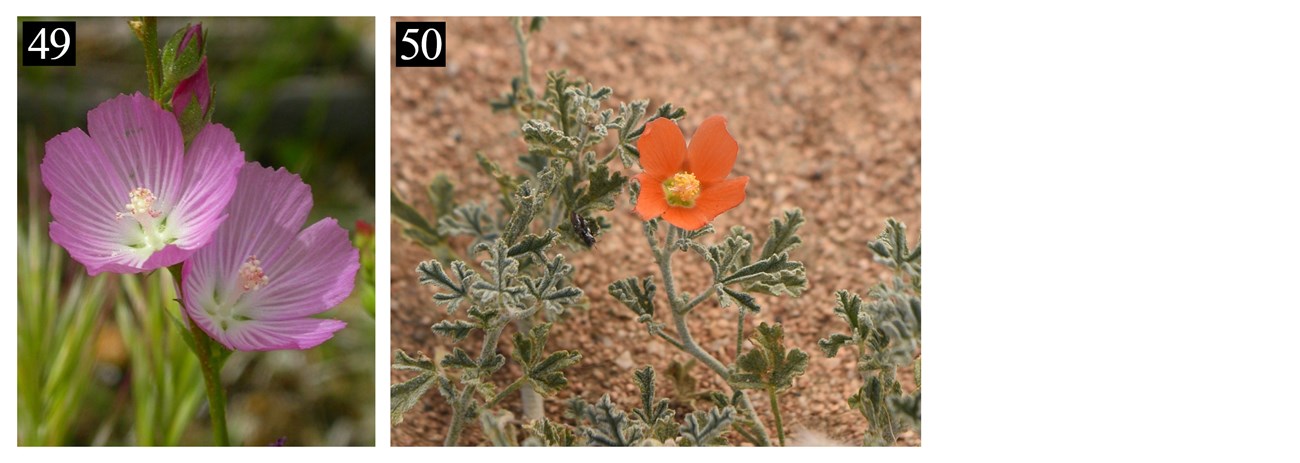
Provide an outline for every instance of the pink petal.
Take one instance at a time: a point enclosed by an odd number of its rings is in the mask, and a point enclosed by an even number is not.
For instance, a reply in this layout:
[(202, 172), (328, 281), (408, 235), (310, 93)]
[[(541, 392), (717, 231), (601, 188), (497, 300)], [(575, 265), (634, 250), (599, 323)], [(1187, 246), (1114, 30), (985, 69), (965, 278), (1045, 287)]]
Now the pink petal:
[(359, 253), (349, 240), (347, 231), (340, 227), (334, 219), (328, 217), (302, 231), (288, 249), (273, 260), (264, 261), (266, 274), (271, 279), (266, 287), (246, 295), (247, 311), (240, 314), (258, 320), (282, 320), (305, 317), (325, 311), (339, 304), (351, 294), (359, 265)]
[(115, 216), (127, 202), (129, 190), (116, 175), (104, 175), (115, 170), (98, 147), (81, 129), (74, 129), (53, 138), (46, 143), (46, 154), (40, 166), (42, 181), (51, 194), (50, 207), (54, 220), (50, 228), (50, 238), (64, 248), (93, 275), (103, 271), (105, 266), (123, 260), (121, 253), (127, 251), (120, 238), (127, 223), (116, 220)]
[(233, 322), (223, 330), (215, 329), (210, 318), (203, 317), (193, 319), (202, 329), (220, 343), (235, 350), (244, 351), (263, 351), (289, 349), (307, 349), (312, 348), (331, 338), (335, 332), (345, 327), (346, 323), (339, 320), (306, 318), (290, 320), (270, 321), (251, 321)]
[(142, 187), (150, 189), (158, 199), (157, 208), (165, 214), (177, 203), (182, 192), (184, 146), (180, 129), (174, 116), (143, 95), (137, 93), (129, 96), (122, 95), (107, 101), (88, 113), (88, 129), (90, 137), (98, 144), (112, 169), (103, 171), (101, 175), (115, 175), (129, 189), (121, 196), (125, 205), (126, 193), (131, 188)]
[(238, 176), (243, 165), (244, 154), (231, 131), (223, 126), (210, 123), (192, 141), (185, 161), (183, 182), (185, 189), (169, 220), (184, 231), (174, 244), (185, 249), (195, 249), (208, 243), (214, 233), (225, 219), (225, 210), (236, 190)]

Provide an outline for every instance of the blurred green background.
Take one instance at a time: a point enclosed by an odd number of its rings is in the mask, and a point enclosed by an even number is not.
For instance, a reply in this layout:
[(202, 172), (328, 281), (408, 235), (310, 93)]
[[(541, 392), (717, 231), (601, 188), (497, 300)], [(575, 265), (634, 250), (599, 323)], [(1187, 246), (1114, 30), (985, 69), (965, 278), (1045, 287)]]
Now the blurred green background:
[[(268, 446), (283, 437), (285, 445), (374, 445), (374, 348), (372, 236), (357, 235), (358, 220), (374, 224), (375, 162), (374, 19), (368, 18), (158, 18), (159, 43), (189, 23), (202, 21), (207, 38), (209, 76), (216, 89), (214, 121), (232, 129), (248, 160), (289, 169), (311, 184), (315, 203), (309, 223), (331, 216), (350, 231), (362, 250), (363, 269), (352, 297), (321, 316), (345, 320), (349, 325), (331, 340), (313, 350), (234, 354), (221, 374), (228, 391), (228, 414), (232, 443)], [(115, 95), (147, 90), (143, 51), (123, 18), (19, 18), (18, 35), (24, 20), (76, 20), (76, 67), (18, 67), (19, 382), (19, 445), (209, 445), (211, 437), (197, 362), (181, 340), (171, 316), (178, 314), (166, 272), (135, 276), (102, 275), (88, 279), (84, 268), (48, 239), (48, 196), (38, 176), (45, 140), (75, 127), (86, 128), (86, 112)]]

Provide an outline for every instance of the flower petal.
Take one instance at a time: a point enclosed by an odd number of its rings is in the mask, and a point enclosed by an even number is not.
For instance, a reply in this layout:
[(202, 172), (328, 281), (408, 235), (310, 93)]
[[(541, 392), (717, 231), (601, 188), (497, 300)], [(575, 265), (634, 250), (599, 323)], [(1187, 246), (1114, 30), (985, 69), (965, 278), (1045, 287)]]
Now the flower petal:
[(643, 172), (635, 176), (640, 185), (640, 189), (634, 211), (644, 220), (650, 220), (663, 214), (669, 208), (662, 186), (664, 178), (655, 176), (648, 172)]
[(328, 310), (339, 304), (351, 294), (359, 266), (359, 253), (348, 238), (348, 233), (332, 218), (326, 218), (303, 230), (285, 252), (273, 259), (265, 260), (265, 272), (269, 278), (269, 284), (265, 287), (245, 295), (234, 314), (257, 320), (276, 321), (306, 317)]
[(671, 224), (683, 229), (691, 231), (698, 229), (709, 223), (709, 218), (695, 208), (683, 208), (671, 206), (663, 213), (663, 218)]
[(263, 351), (289, 349), (307, 349), (312, 348), (331, 338), (335, 332), (345, 327), (346, 323), (340, 320), (308, 318), (276, 321), (251, 321), (233, 322), (224, 330), (217, 330), (210, 319), (205, 317), (193, 319), (202, 329), (220, 343), (232, 349), (242, 351)]
[(685, 165), (685, 170), (694, 174), (700, 182), (706, 184), (721, 181), (729, 175), (735, 163), (738, 151), (738, 144), (727, 130), (725, 117), (717, 114), (706, 119), (696, 131), (690, 142)]
[(225, 219), (226, 208), (235, 191), (244, 158), (244, 154), (231, 131), (223, 126), (212, 124), (206, 126), (192, 141), (186, 159), (183, 179), (185, 191), (172, 213), (171, 220), (183, 229), (175, 244), (184, 249), (196, 249), (207, 244), (218, 227)]
[(227, 209), (228, 216), (215, 233), (210, 244), (200, 249), (192, 258), (185, 262), (183, 280), (186, 307), (194, 317), (199, 311), (224, 309), (241, 294), (237, 284), (240, 267), (252, 255), (265, 263), (273, 260), (288, 249), (300, 230), (312, 205), (310, 189), (298, 176), (282, 169), (264, 168), (254, 162), (244, 163), (239, 173), (237, 187)]
[(112, 170), (102, 171), (102, 175), (115, 175), (129, 189), (120, 196), (126, 205), (126, 193), (133, 188), (141, 187), (150, 189), (157, 198), (156, 208), (165, 214), (177, 203), (182, 192), (184, 146), (180, 129), (175, 117), (139, 92), (129, 96), (121, 95), (105, 102), (88, 112), (88, 132), (112, 167)]
[(644, 171), (661, 178), (665, 178), (681, 171), (686, 157), (687, 149), (685, 140), (680, 129), (673, 120), (665, 118), (658, 118), (646, 124), (645, 129), (638, 141), (638, 148), (640, 159), (640, 163)]
[(700, 196), (697, 200), (694, 209), (710, 222), (719, 215), (737, 206), (745, 200), (746, 196), (745, 190), (749, 177), (741, 176), (713, 184), (707, 184), (703, 186)]
[(129, 255), (123, 239), (130, 222), (116, 220), (116, 215), (128, 201), (129, 188), (115, 175), (113, 166), (98, 146), (81, 129), (73, 129), (49, 140), (45, 146), (45, 155), (40, 166), (42, 181), (51, 194), (50, 208), (53, 219), (50, 228), (50, 239), (67, 250), (74, 259), (86, 266), (91, 275), (97, 274), (110, 264), (133, 262), (138, 266), (145, 259)]

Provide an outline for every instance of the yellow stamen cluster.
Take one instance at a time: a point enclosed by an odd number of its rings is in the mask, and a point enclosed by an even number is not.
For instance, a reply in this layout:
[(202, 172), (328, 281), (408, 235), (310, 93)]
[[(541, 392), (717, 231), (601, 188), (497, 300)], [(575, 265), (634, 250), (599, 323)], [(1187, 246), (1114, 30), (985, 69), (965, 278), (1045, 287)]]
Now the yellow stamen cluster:
[(239, 279), (241, 287), (244, 291), (253, 291), (266, 286), (269, 282), (269, 278), (264, 272), (259, 259), (255, 256), (249, 256), (240, 268), (239, 275)]
[(694, 207), (695, 203), (701, 192), (701, 185), (697, 178), (690, 172), (679, 172), (663, 182), (663, 187), (666, 200), (670, 206), (686, 208)]

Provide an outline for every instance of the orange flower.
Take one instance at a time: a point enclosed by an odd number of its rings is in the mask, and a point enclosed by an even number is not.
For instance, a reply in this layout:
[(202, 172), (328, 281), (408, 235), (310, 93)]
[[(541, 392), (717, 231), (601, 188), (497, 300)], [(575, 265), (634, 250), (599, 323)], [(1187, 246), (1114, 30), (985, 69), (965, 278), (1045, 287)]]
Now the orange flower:
[(661, 216), (669, 223), (686, 230), (697, 230), (710, 222), (720, 214), (737, 206), (744, 201), (748, 177), (727, 178), (733, 167), (738, 151), (738, 144), (726, 130), (726, 119), (718, 114), (706, 119), (697, 130), (688, 148), (680, 128), (671, 119), (661, 118), (649, 122), (637, 143), (643, 172), (635, 176), (641, 187), (635, 210), (644, 221)]

